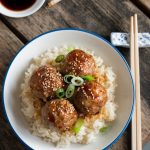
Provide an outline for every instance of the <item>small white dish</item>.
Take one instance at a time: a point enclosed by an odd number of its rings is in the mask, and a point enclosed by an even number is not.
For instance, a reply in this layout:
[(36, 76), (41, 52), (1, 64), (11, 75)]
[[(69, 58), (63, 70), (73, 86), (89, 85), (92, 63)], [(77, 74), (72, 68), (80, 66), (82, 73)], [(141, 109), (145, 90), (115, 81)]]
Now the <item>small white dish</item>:
[(45, 0), (36, 0), (36, 2), (30, 7), (24, 10), (18, 11), (14, 11), (7, 8), (0, 3), (0, 13), (6, 16), (15, 18), (19, 18), (28, 16), (34, 13), (39, 10), (42, 6), (44, 4)]
[(57, 30), (49, 31), (40, 35), (36, 37), (21, 49), (12, 62), (7, 73), (4, 83), (3, 90), (3, 105), (6, 116), (11, 127), (22, 142), (28, 147), (35, 150), (60, 150), (51, 143), (48, 143), (30, 133), (28, 128), (28, 124), (20, 110), (20, 85), (24, 77), (24, 73), (33, 57), (37, 56), (49, 49), (50, 49), (64, 45), (68, 45), (72, 44), (76, 45), (80, 47), (85, 47), (86, 49), (90, 49), (95, 52), (96, 55), (100, 56), (104, 60), (104, 64), (108, 65), (113, 67), (113, 69), (117, 76), (117, 83), (118, 85), (116, 89), (115, 98), (116, 103), (118, 104), (117, 117), (109, 131), (102, 135), (97, 137), (96, 141), (90, 144), (85, 145), (77, 144), (73, 144), (69, 147), (63, 149), (68, 150), (72, 149), (73, 150), (83, 150), (106, 149), (111, 145), (118, 140), (127, 127), (131, 119), (132, 114), (134, 105), (134, 86), (129, 66), (128, 65), (124, 58), (116, 48), (111, 45), (108, 41), (96, 34), (88, 31), (77, 29), (59, 29)]

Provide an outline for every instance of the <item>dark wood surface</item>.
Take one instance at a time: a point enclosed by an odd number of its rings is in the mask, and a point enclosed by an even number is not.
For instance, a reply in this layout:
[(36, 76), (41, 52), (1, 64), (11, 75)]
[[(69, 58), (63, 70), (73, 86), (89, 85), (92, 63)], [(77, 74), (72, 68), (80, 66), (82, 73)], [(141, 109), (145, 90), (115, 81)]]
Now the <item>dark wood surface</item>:
[(150, 16), (150, 0), (131, 0), (137, 7), (145, 13), (145, 16), (146, 14), (149, 18)]
[[(24, 44), (7, 28), (0, 20), (0, 98), (1, 96), (2, 97), (2, 86), (4, 78), (5, 75), (10, 62), (13, 58), (18, 49)], [(12, 132), (10, 128), (10, 127), (6, 121), (5, 117), (4, 119), (4, 114), (2, 110), (2, 98), (1, 98), (0, 102), (0, 139), (0, 150), (19, 150), (24, 149), (24, 146), (19, 143), (17, 139)]]
[(148, 8), (146, 9), (150, 11), (150, 0), (138, 0), (140, 4), (141, 3), (144, 7), (145, 5), (145, 8)]
[[(136, 5), (132, 1), (126, 0), (79, 0), (64, 0), (51, 8), (48, 8), (46, 3), (39, 11), (29, 17), (17, 19), (9, 18), (4, 16), (0, 16), (1, 21), (0, 22), (0, 84), (1, 82), (0, 91), (2, 96), (2, 80), (3, 80), (10, 61), (13, 57), (18, 49), (24, 44), (35, 36), (44, 32), (50, 30), (62, 27), (74, 27), (86, 29), (93, 31), (97, 33), (102, 36), (108, 40), (110, 39), (110, 34), (112, 31), (125, 32), (129, 32), (129, 17), (135, 13), (139, 14), (138, 15), (139, 21), (139, 31), (141, 32), (150, 31), (150, 20), (146, 14)], [(150, 91), (149, 93), (150, 85), (150, 78), (149, 80), (150, 72), (150, 48), (144, 48), (140, 50), (140, 62), (141, 84), (142, 115), (142, 136), (143, 144), (150, 140)], [(2, 110), (0, 108), (0, 150), (15, 150), (26, 149), (16, 138), (11, 131), (2, 114)], [(130, 125), (125, 132), (121, 137), (110, 149), (115, 150), (127, 150), (131, 149), (131, 136)], [(129, 49), (118, 48), (121, 52), (129, 63)]]

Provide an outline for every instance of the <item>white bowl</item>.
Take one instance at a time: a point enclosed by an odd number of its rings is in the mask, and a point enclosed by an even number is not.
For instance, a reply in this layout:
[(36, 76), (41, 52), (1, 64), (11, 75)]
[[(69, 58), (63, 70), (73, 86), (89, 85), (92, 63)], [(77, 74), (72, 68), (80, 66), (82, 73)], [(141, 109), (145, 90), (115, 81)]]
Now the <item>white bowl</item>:
[(39, 138), (33, 135), (29, 132), (27, 122), (24, 117), (20, 110), (20, 100), (19, 96), (20, 86), (21, 82), (24, 77), (24, 73), (29, 65), (29, 63), (33, 57), (39, 55), (45, 51), (45, 50), (50, 49), (56, 46), (61, 46), (65, 44), (68, 45), (72, 44), (94, 50), (96, 55), (98, 55), (102, 57), (106, 65), (112, 66), (114, 71), (117, 75), (117, 83), (118, 85), (116, 89), (115, 100), (119, 107), (117, 111), (117, 117), (113, 124), (111, 129), (106, 133), (102, 136), (99, 136), (96, 141), (88, 145), (72, 144), (70, 148), (66, 148), (66, 150), (77, 150), (75, 149), (81, 150), (85, 149), (86, 150), (93, 150), (97, 148), (102, 149), (108, 148), (112, 144), (119, 138), (127, 127), (131, 119), (132, 114), (134, 105), (134, 87), (132, 78), (129, 67), (123, 56), (120, 53), (120, 52), (107, 41), (101, 37), (96, 34), (92, 33), (88, 31), (77, 29), (59, 29), (57, 30), (49, 31), (36, 37), (21, 49), (11, 64), (7, 73), (4, 84), (3, 93), (3, 103), (4, 109), (6, 113), (6, 116), (10, 125), (16, 134), (25, 145), (35, 150), (58, 150), (52, 143), (47, 143)]
[(45, 0), (36, 0), (36, 1), (32, 6), (27, 9), (20, 11), (15, 11), (8, 9), (0, 3), (0, 13), (6, 16), (16, 18), (25, 17), (30, 15), (34, 13), (40, 9), (43, 4), (44, 4)]

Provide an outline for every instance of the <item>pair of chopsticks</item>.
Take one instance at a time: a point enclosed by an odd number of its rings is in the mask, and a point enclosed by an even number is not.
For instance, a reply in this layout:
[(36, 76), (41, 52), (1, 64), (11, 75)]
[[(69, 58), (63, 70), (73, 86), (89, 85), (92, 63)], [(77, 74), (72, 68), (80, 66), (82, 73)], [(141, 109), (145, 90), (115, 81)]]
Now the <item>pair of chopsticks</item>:
[(133, 76), (135, 85), (136, 99), (135, 106), (132, 119), (132, 150), (142, 150), (142, 146), (141, 131), (141, 108), (140, 91), (140, 81), (139, 64), (139, 55), (138, 38), (138, 27), (137, 14), (133, 15), (135, 16), (131, 16), (130, 21), (130, 55), (131, 69)]

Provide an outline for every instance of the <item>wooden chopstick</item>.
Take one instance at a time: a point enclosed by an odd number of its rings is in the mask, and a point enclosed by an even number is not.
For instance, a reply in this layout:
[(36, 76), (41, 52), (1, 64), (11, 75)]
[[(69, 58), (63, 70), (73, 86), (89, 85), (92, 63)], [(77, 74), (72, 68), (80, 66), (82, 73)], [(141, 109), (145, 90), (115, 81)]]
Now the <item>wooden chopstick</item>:
[(48, 3), (48, 7), (51, 7), (61, 1), (62, 0), (52, 0)]
[(138, 38), (138, 27), (137, 18), (137, 14), (135, 14), (134, 17), (134, 44), (135, 60), (135, 83), (136, 99), (136, 122), (137, 126), (136, 130), (137, 138), (137, 150), (142, 150), (142, 146), (141, 131), (141, 106), (140, 91), (140, 80), (139, 65), (139, 53)]
[[(130, 21), (130, 59), (131, 69), (133, 77), (134, 79), (135, 75), (135, 66), (134, 62), (135, 64), (134, 60), (135, 56), (134, 49), (134, 29), (133, 16), (131, 16)], [(136, 150), (136, 140), (137, 142), (136, 135), (136, 106), (134, 106), (134, 110), (132, 118), (132, 150)]]
[(131, 68), (135, 84), (135, 86), (136, 102), (134, 111), (132, 119), (132, 150), (142, 150), (142, 146), (141, 131), (141, 108), (140, 91), (140, 81), (139, 64), (139, 55), (138, 38), (138, 27), (137, 18), (137, 14), (135, 14), (133, 18), (132, 16), (130, 19), (130, 54)]

